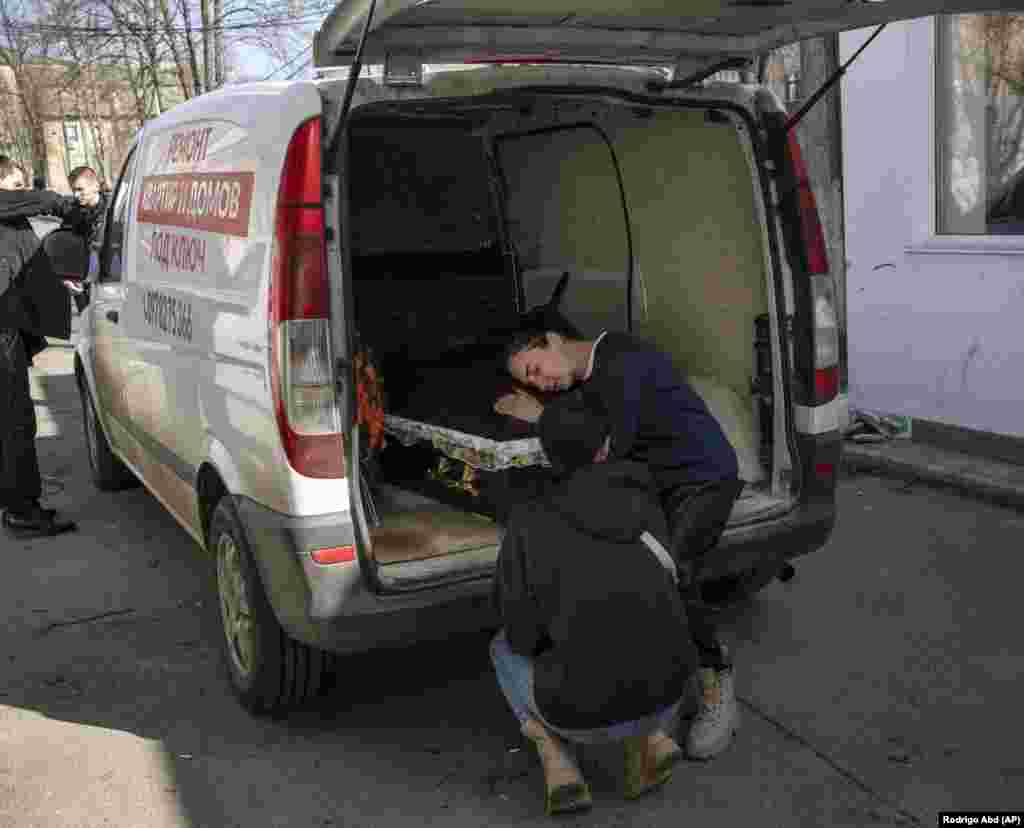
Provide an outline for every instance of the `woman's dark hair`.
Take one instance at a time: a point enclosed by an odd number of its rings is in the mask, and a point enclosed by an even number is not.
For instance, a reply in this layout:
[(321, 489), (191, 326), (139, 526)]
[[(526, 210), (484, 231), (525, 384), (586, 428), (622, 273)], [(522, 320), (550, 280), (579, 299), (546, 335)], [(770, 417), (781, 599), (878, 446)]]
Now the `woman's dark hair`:
[(513, 334), (511, 339), (506, 345), (503, 352), (503, 362), (506, 366), (509, 360), (514, 356), (524, 351), (534, 348), (541, 348), (548, 347), (549, 343), (546, 331), (535, 329), (524, 329)]
[(538, 430), (542, 447), (556, 474), (569, 475), (584, 466), (591, 464), (610, 433), (610, 426), (607, 414), (597, 398), (592, 395), (586, 395), (580, 390), (565, 392), (546, 405), (538, 423)]

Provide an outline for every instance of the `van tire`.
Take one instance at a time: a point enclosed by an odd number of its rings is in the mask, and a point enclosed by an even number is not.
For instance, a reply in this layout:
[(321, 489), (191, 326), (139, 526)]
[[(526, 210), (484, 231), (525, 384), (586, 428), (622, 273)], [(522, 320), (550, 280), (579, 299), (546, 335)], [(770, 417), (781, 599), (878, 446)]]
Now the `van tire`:
[(334, 673), (334, 655), (295, 641), (285, 632), (277, 620), (262, 583), (261, 577), (243, 528), (229, 499), (225, 495), (217, 504), (210, 523), (208, 547), (213, 556), (221, 631), (221, 651), (233, 691), (245, 709), (257, 716), (276, 716), (300, 707), (330, 689)]
[(98, 417), (88, 384), (84, 378), (80, 378), (78, 385), (82, 408), (85, 438), (92, 480), (97, 489), (104, 491), (117, 491), (140, 486), (140, 481), (132, 472), (113, 452)]

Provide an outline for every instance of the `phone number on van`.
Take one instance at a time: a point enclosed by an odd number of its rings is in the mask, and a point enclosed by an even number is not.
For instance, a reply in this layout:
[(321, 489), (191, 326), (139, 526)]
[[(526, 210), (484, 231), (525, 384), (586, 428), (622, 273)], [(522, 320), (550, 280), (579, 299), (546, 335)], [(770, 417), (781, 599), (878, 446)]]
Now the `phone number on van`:
[(146, 323), (169, 335), (188, 342), (192, 342), (192, 308), (191, 303), (170, 295), (151, 290), (146, 290), (144, 295), (143, 314)]

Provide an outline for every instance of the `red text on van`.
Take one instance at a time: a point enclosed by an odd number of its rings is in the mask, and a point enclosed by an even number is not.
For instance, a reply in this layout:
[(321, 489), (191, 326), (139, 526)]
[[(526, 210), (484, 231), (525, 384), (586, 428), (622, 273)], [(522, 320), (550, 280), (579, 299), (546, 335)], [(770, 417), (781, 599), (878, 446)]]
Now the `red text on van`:
[(205, 127), (172, 134), (166, 150), (165, 161), (169, 163), (197, 163), (206, 159), (212, 127)]
[(252, 172), (235, 173), (191, 173), (149, 176), (143, 179), (139, 200), (138, 221), (145, 223), (175, 226), (242, 237), (247, 237), (254, 176)]
[(149, 254), (152, 259), (160, 264), (163, 269), (190, 272), (204, 272), (206, 268), (206, 241), (203, 239), (155, 230), (150, 237)]

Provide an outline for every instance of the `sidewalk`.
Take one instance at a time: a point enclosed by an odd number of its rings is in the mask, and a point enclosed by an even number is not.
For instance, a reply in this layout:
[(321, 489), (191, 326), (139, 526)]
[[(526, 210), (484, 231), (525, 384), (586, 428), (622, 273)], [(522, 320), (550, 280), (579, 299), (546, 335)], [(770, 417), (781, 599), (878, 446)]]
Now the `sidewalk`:
[(844, 441), (843, 448), (844, 466), (851, 471), (870, 472), (953, 488), (964, 494), (1012, 508), (1024, 510), (1024, 466), (996, 461), (989, 458), (948, 450), (929, 444), (906, 439), (893, 439), (886, 442), (862, 444)]

